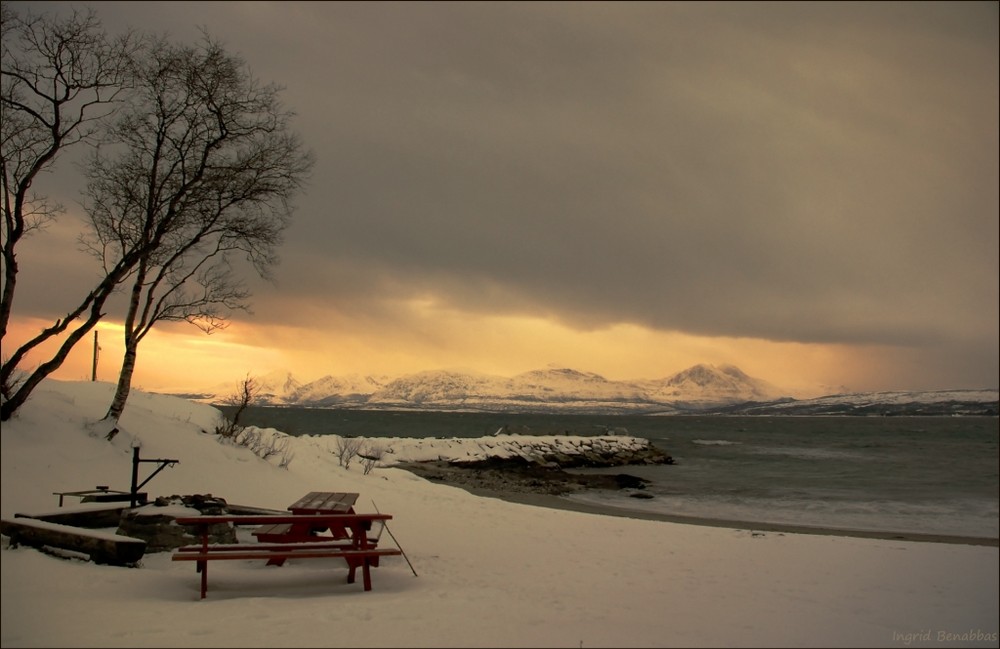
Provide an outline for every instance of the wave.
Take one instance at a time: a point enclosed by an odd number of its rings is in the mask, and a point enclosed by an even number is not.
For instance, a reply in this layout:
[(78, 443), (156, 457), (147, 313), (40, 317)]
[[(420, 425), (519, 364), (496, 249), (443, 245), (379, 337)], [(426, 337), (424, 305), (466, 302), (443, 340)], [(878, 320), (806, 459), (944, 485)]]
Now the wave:
[(709, 446), (719, 446), (740, 445), (743, 443), (741, 442), (726, 440), (711, 440), (695, 439), (690, 441), (695, 444)]
[(954, 535), (984, 538), (998, 538), (997, 502), (980, 499), (958, 499), (927, 503), (912, 503), (890, 500), (840, 502), (803, 498), (700, 497), (657, 494), (655, 498), (638, 500), (615, 492), (584, 492), (565, 496), (571, 500), (636, 512), (727, 521), (742, 521), (744, 525), (758, 523), (829, 528), (863, 531)]
[(827, 460), (836, 459), (858, 461), (867, 461), (874, 459), (861, 453), (829, 449), (821, 449), (794, 447), (764, 447), (754, 449), (750, 452), (760, 455), (773, 455), (784, 456), (792, 458), (810, 460)]

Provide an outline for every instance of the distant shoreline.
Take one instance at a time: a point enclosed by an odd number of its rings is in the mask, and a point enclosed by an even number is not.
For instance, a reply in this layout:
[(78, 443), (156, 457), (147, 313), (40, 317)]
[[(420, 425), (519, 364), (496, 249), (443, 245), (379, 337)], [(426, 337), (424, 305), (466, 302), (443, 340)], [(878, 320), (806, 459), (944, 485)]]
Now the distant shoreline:
[(877, 539), (1000, 547), (1000, 539), (996, 538), (909, 532), (885, 532), (787, 524), (753, 522), (645, 512), (576, 501), (560, 496), (519, 492), (505, 493), (482, 489), (462, 487), (476, 495), (497, 498), (508, 502), (603, 515), (685, 524), (778, 533), (807, 534)]
[(760, 532), (818, 535), (905, 541), (1000, 547), (1000, 539), (994, 538), (929, 533), (861, 530), (816, 526), (745, 521), (648, 512), (572, 500), (561, 495), (557, 491), (538, 483), (519, 480), (513, 476), (501, 482), (489, 479), (484, 473), (451, 466), (444, 462), (435, 462), (424, 465), (432, 471), (422, 470), (421, 463), (403, 463), (392, 466), (440, 483), (461, 488), (476, 496), (494, 498), (514, 503), (578, 512), (691, 525), (697, 525)]

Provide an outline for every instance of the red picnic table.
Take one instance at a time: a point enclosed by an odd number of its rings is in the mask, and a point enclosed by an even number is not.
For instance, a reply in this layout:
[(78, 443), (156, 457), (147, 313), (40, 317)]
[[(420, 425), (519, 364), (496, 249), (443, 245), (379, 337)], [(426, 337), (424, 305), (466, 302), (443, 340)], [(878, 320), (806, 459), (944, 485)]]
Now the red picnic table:
[[(337, 539), (349, 538), (347, 526), (332, 524), (328, 527), (318, 527), (312, 523), (276, 523), (274, 524), (262, 525), (253, 532), (260, 542), (285, 543), (295, 543), (315, 541), (318, 534), (329, 528), (332, 538)], [(316, 491), (308, 493), (286, 508), (295, 515), (338, 514), (355, 514), (354, 505), (360, 494), (352, 492), (321, 492)]]
[(360, 494), (352, 492), (314, 492), (307, 494), (288, 506), (288, 510), (295, 514), (353, 513), (355, 504)]
[[(342, 557), (347, 561), (349, 568), (348, 583), (354, 582), (356, 568), (362, 567), (365, 591), (371, 589), (370, 567), (377, 567), (381, 556), (402, 555), (401, 549), (381, 549), (377, 548), (379, 537), (370, 535), (374, 523), (384, 524), (393, 517), (386, 514), (358, 514), (353, 509), (359, 494), (348, 492), (310, 492), (289, 506), (289, 515), (238, 515), (185, 517), (177, 519), (177, 524), (195, 526), (201, 543), (178, 548), (172, 559), (180, 561), (196, 561), (197, 571), (201, 573), (201, 597), (205, 598), (207, 590), (207, 561), (218, 559), (265, 559), (268, 565), (283, 565), (288, 558)], [(253, 533), (259, 543), (243, 544), (209, 544), (209, 529), (216, 524), (243, 525), (258, 525)]]
[[(349, 566), (348, 583), (354, 583), (356, 568), (362, 567), (365, 591), (372, 590), (370, 567), (377, 567), (380, 556), (402, 555), (401, 549), (378, 549), (368, 538), (367, 533), (375, 522), (385, 522), (393, 517), (387, 514), (357, 514), (337, 513), (333, 514), (283, 515), (206, 515), (194, 517), (180, 517), (175, 520), (178, 524), (194, 527), (201, 543), (178, 547), (172, 557), (174, 561), (196, 561), (196, 571), (201, 573), (201, 598), (205, 598), (207, 591), (207, 562), (211, 560), (251, 560), (262, 559), (280, 566), (287, 559), (344, 558)], [(259, 525), (293, 523), (299, 524), (300, 518), (308, 526), (321, 528), (341, 526), (350, 530), (351, 534), (344, 540), (335, 540), (328, 536), (311, 536), (312, 542), (228, 544), (209, 544), (210, 529), (216, 525)]]

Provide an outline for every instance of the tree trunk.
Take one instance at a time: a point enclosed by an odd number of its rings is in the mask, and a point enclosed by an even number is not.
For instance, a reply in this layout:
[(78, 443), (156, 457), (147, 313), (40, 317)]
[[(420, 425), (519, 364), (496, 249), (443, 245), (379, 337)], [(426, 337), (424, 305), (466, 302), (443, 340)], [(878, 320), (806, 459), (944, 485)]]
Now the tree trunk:
[(138, 346), (142, 336), (136, 324), (144, 284), (147, 272), (147, 261), (144, 257), (139, 263), (135, 280), (132, 287), (129, 305), (124, 324), (124, 337), (125, 351), (114, 398), (104, 419), (106, 423), (112, 424), (105, 438), (110, 441), (118, 432), (117, 423), (124, 409), (130, 391), (132, 378), (136, 362)]
[(136, 363), (137, 355), (138, 340), (133, 336), (126, 336), (126, 348), (114, 398), (103, 420), (114, 423), (106, 437), (109, 441), (118, 433), (117, 424), (123, 412), (130, 392), (132, 377)]
[(7, 247), (3, 252), (4, 262), (4, 284), (2, 294), (0, 298), (0, 340), (6, 337), (7, 328), (12, 307), (18, 269), (16, 259), (12, 247), (8, 242)]
[(11, 356), (0, 363), (0, 384), (7, 386), (18, 367), (29, 352), (48, 340), (65, 332), (71, 324), (89, 310), (86, 321), (70, 333), (56, 354), (48, 361), (37, 367), (34, 371), (0, 407), (0, 421), (8, 421), (28, 398), (32, 390), (45, 378), (60, 367), (76, 343), (93, 328), (104, 315), (101, 310), (115, 288), (134, 266), (137, 262), (131, 259), (136, 255), (130, 254), (127, 258), (123, 258), (73, 312), (44, 330), (32, 339), (19, 347)]
[(38, 384), (61, 366), (63, 362), (75, 344), (89, 332), (95, 326), (102, 316), (99, 308), (104, 304), (102, 299), (99, 304), (93, 306), (91, 314), (87, 321), (70, 334), (59, 350), (49, 361), (38, 366), (35, 370), (0, 407), (0, 421), (7, 421), (27, 400), (31, 393)]

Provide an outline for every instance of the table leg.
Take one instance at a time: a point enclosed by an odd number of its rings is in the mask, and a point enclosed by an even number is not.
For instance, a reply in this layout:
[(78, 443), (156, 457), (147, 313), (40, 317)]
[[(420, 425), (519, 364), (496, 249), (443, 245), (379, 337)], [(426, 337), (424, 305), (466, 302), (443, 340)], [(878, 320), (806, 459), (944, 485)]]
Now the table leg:
[(363, 568), (362, 566), (363, 574), (364, 590), (369, 592), (372, 588), (369, 558), (365, 557), (363, 561)]

